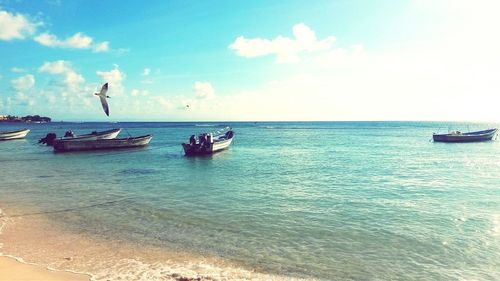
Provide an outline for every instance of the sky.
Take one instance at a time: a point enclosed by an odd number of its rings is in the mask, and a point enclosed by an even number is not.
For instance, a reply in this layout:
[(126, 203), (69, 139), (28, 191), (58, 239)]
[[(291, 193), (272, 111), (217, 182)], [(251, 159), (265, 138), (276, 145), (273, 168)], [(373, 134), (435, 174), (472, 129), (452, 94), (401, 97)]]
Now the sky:
[[(500, 38), (497, 33), (500, 22), (500, 0), (386, 0), (376, 1), (346, 0), (284, 1), (274, 0), (141, 1), (47, 0), (34, 1), (18, 0), (0, 0), (0, 114), (22, 115), (37, 114), (65, 121), (322, 121), (395, 120), (484, 121), (500, 122)], [(109, 118), (103, 113), (98, 97), (93, 95), (105, 82), (109, 83)]]

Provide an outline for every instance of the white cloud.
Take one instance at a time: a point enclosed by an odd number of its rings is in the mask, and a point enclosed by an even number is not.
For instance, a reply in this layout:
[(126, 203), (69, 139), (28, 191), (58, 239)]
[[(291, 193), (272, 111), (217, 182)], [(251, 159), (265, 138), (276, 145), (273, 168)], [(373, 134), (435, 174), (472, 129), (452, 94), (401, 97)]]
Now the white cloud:
[(60, 60), (58, 61), (50, 62), (46, 62), (37, 70), (40, 72), (44, 72), (54, 74), (59, 74), (67, 72), (72, 70), (68, 61)]
[(359, 45), (349, 49), (334, 50), (312, 60), (304, 61), (297, 65), (297, 74), (277, 81), (273, 81), (263, 85), (256, 85), (254, 89), (245, 90), (218, 98), (219, 108), (224, 108), (224, 114), (219, 114), (222, 110), (206, 110), (202, 116), (214, 120), (391, 120), (455, 120), (500, 121), (500, 112), (495, 108), (500, 101), (500, 97), (496, 94), (500, 88), (500, 81), (494, 77), (498, 74), (489, 70), (495, 63), (477, 61), (471, 64), (464, 64), (453, 56), (430, 54), (425, 51), (408, 51), (380, 53), (363, 53)]
[(85, 80), (83, 76), (72, 69), (71, 65), (68, 61), (60, 60), (58, 61), (50, 62), (46, 62), (37, 70), (42, 73), (59, 74), (63, 75), (64, 79), (64, 83), (69, 91), (74, 91), (80, 88), (81, 84), (85, 82)]
[(50, 47), (73, 48), (81, 49), (85, 48), (89, 48), (92, 42), (93, 38), (80, 34), (82, 33), (77, 33), (70, 37), (65, 40), (59, 40), (55, 35), (48, 33), (42, 33), (34, 38), (34, 42), (35, 41), (42, 45)]
[(41, 23), (35, 23), (31, 21), (25, 16), (21, 14), (16, 14), (10, 13), (6, 11), (0, 10), (0, 40), (3, 40), (7, 41), (17, 39), (24, 39), (32, 35), (36, 31), (36, 27)]
[(26, 72), (26, 70), (22, 68), (16, 67), (12, 67), (11, 70), (11, 72), (17, 73), (21, 73)]
[(155, 101), (161, 106), (163, 110), (168, 111), (172, 110), (175, 107), (173, 102), (166, 98), (161, 96), (157, 96), (152, 99)]
[(112, 96), (119, 96), (124, 94), (124, 88), (122, 83), (125, 78), (125, 74), (119, 70), (119, 66), (115, 64), (114, 69), (113, 69), (109, 71), (97, 71), (96, 73), (101, 79), (103, 83), (109, 83), (109, 95)]
[(74, 88), (72, 89), (77, 89), (81, 83), (85, 82), (85, 80), (82, 75), (77, 73), (73, 71), (70, 71), (66, 73), (66, 77), (65, 82), (67, 86)]
[(31, 98), (23, 92), (16, 92), (15, 99), (18, 102), (22, 105), (33, 106), (35, 103), (35, 99)]
[(141, 75), (144, 76), (149, 76), (151, 71), (151, 69), (149, 68), (145, 68), (142, 73)]
[(27, 74), (27, 75), (19, 77), (15, 79), (11, 80), (11, 85), (13, 89), (17, 92), (24, 92), (29, 90), (33, 88), (35, 84), (35, 79), (33, 75), (31, 74)]
[(281, 35), (272, 40), (259, 38), (248, 39), (243, 36), (238, 37), (229, 47), (237, 53), (237, 55), (247, 58), (251, 58), (269, 55), (276, 55), (276, 63), (284, 63), (297, 62), (299, 59), (299, 54), (303, 52), (313, 52), (331, 49), (335, 40), (335, 36), (329, 36), (322, 40), (318, 40), (314, 31), (304, 24), (300, 23), (293, 26), (293, 32), (294, 38), (283, 37)]
[(0, 10), (0, 40), (10, 41), (8, 40), (31, 38), (43, 46), (72, 49), (91, 49), (94, 53), (104, 52), (108, 52), (110, 49), (108, 41), (98, 42), (94, 42), (93, 38), (79, 32), (65, 39), (60, 39), (55, 35), (48, 32), (41, 33), (32, 38), (36, 31), (37, 27), (43, 24), (42, 22), (35, 22), (31, 21), (24, 15), (10, 13), (6, 11)]
[(109, 51), (109, 43), (108, 41), (104, 41), (104, 42), (94, 44), (93, 48), (93, 52), (97, 53), (101, 52), (105, 52)]
[(22, 76), (15, 79), (11, 80), (11, 85), (15, 92), (16, 92), (15, 97), (15, 101), (20, 104), (22, 105), (33, 106), (35, 103), (35, 97), (31, 97), (27, 95), (27, 92), (31, 92), (34, 88), (35, 84), (35, 79), (33, 75), (32, 74), (28, 74), (23, 76)]
[(50, 104), (52, 105), (56, 103), (57, 99), (55, 95), (51, 94), (47, 94), (46, 96), (45, 94), (46, 101)]
[(193, 90), (195, 93), (195, 97), (198, 99), (209, 99), (214, 97), (215, 90), (214, 89), (211, 83), (207, 82), (200, 81), (196, 81), (193, 86)]
[(109, 42), (106, 41), (98, 43), (93, 43), (93, 38), (90, 37), (79, 32), (70, 37), (63, 40), (58, 39), (55, 35), (46, 32), (34, 37), (34, 41), (35, 41), (42, 45), (50, 47), (55, 47), (73, 49), (91, 49), (95, 52), (105, 52), (109, 51)]
[(92, 51), (97, 53), (102, 52), (106, 52), (110, 50), (109, 43), (108, 41), (98, 42), (94, 42), (93, 38), (79, 32), (65, 39), (59, 39), (56, 35), (46, 32), (39, 34), (33, 38), (31, 37), (35, 34), (37, 27), (43, 24), (42, 22), (34, 22), (27, 18), (27, 16), (20, 14), (14, 14), (0, 9), (0, 40), (10, 41), (9, 40), (30, 38), (42, 45), (50, 47), (54, 47), (72, 49), (92, 49)]
[(143, 90), (133, 89), (131, 92), (131, 96), (135, 97), (142, 96), (147, 96), (149, 95), (149, 91), (145, 90)]

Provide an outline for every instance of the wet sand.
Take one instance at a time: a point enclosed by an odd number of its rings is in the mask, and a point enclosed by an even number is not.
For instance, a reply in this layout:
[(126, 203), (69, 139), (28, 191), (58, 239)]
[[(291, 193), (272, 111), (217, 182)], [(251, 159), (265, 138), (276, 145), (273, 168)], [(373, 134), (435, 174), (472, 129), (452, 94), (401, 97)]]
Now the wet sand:
[[(126, 241), (116, 241), (94, 237), (87, 234), (68, 231), (64, 227), (42, 215), (27, 216), (10, 218), (7, 214), (9, 210), (5, 210), (2, 220), (4, 225), (0, 232), (0, 253), (15, 257), (19, 257), (28, 263), (38, 264), (37, 266), (20, 263), (13, 259), (3, 257), (0, 266), (0, 280), (89, 280), (89, 275), (94, 280), (231, 280), (299, 280), (294, 278), (269, 274), (241, 267), (236, 264), (214, 257), (208, 257), (183, 251), (169, 250), (130, 243)], [(20, 212), (16, 209), (15, 213), (33, 213), (33, 209)], [(47, 268), (68, 271), (68, 272), (56, 272), (47, 270)], [(14, 277), (10, 276), (14, 271), (18, 274)], [(74, 274), (70, 272), (79, 272)]]
[(90, 276), (82, 274), (77, 274), (69, 272), (55, 271), (49, 270), (40, 266), (27, 264), (20, 262), (13, 258), (7, 257), (0, 257), (0, 281), (21, 281), (32, 280), (55, 281), (86, 281), (90, 280)]

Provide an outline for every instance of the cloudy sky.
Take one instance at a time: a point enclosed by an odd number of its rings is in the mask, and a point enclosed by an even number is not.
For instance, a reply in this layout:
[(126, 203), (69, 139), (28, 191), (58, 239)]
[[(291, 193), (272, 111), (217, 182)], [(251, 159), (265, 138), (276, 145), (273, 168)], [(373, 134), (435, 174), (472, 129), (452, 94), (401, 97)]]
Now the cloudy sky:
[[(156, 1), (127, 3), (123, 1), (0, 0), (0, 113), (17, 115), (36, 114), (50, 116), (57, 120), (119, 121), (124, 120), (150, 121), (231, 120), (447, 120), (500, 121), (500, 38), (497, 33), (500, 23), (500, 0), (400, 0), (388, 1), (354, 0), (276, 1), (272, 0), (240, 1), (228, 0), (208, 1)], [(110, 85), (110, 118), (104, 115), (97, 97), (93, 95), (105, 81)]]

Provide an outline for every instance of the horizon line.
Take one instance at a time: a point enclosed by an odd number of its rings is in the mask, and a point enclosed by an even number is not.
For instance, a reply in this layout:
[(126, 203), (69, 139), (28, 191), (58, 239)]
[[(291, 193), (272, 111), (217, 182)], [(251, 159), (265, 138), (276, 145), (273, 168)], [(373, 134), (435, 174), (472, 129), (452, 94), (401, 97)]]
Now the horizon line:
[[(500, 123), (500, 121), (494, 121), (490, 120), (486, 121), (482, 120), (207, 120), (190, 120), (172, 120), (168, 121), (158, 120), (134, 120), (126, 121), (128, 120), (114, 121), (92, 120), (53, 120), (49, 123), (194, 123), (198, 122), (203, 123), (221, 123), (225, 122), (238, 123), (273, 123), (312, 122), (324, 123), (329, 122), (346, 122), (344, 123), (353, 122), (427, 122), (431, 123), (435, 122), (466, 123)], [(2, 123), (20, 123), (15, 121), (12, 122), (6, 121), (1, 122)], [(25, 123), (29, 123), (38, 124), (33, 122), (23, 122)]]

